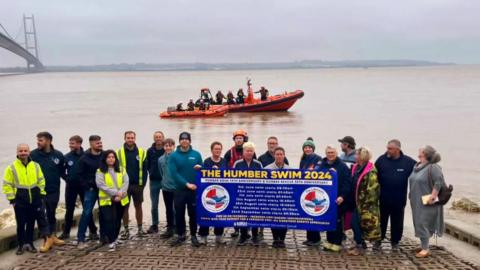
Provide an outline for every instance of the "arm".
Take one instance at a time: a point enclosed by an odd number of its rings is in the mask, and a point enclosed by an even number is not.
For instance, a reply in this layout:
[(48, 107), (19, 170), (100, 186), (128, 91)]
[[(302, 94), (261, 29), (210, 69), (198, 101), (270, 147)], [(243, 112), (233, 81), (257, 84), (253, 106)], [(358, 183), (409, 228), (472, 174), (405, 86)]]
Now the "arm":
[(174, 154), (172, 154), (167, 165), (171, 176), (175, 182), (177, 182), (182, 186), (187, 186), (185, 185), (189, 182), (179, 173), (177, 166), (176, 161)]
[(159, 172), (162, 178), (163, 178), (164, 174), (162, 166), (162, 161), (163, 163), (162, 159), (164, 159), (164, 156), (162, 156), (158, 158), (157, 164)]
[(14, 204), (15, 202), (16, 187), (14, 183), (14, 178), (13, 173), (9, 165), (5, 170), (3, 180), (2, 192), (6, 195), (7, 199), (10, 203), (10, 204)]
[(39, 164), (35, 163), (36, 169), (38, 173), (37, 178), (37, 184), (40, 190), (40, 194), (43, 196), (47, 196), (46, 195), (45, 187), (46, 183), (43, 173)]
[(120, 186), (120, 192), (121, 192), (126, 195), (123, 197), (127, 196), (128, 189), (129, 185), (129, 179), (128, 175), (124, 169), (123, 180), (123, 184), (121, 188)]
[(147, 184), (148, 174), (149, 173), (148, 170), (148, 158), (145, 158), (144, 162), (143, 160), (142, 171), (142, 177), (143, 185), (145, 186)]
[(99, 189), (105, 192), (112, 197), (116, 196), (117, 195), (117, 191), (115, 189), (108, 187), (105, 183), (104, 173), (97, 171), (95, 181), (98, 188)]
[(429, 170), (431, 170), (431, 178), (433, 183), (433, 187), (431, 195), (431, 199), (430, 199), (432, 204), (434, 203), (442, 186), (446, 185), (445, 184), (443, 173), (441, 167), (435, 164), (431, 164)]

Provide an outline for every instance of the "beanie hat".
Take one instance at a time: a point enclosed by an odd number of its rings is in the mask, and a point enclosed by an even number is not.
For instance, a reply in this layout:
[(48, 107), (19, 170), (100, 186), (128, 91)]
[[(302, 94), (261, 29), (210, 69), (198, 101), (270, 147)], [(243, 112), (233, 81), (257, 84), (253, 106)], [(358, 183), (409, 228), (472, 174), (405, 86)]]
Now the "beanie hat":
[(179, 141), (183, 140), (181, 139), (186, 139), (190, 141), (191, 143), (191, 134), (187, 132), (183, 131), (185, 132), (180, 133), (179, 137)]
[(307, 137), (307, 140), (303, 143), (302, 150), (306, 147), (308, 146), (312, 148), (314, 152), (315, 150), (315, 145), (313, 140), (310, 136), (308, 139)]

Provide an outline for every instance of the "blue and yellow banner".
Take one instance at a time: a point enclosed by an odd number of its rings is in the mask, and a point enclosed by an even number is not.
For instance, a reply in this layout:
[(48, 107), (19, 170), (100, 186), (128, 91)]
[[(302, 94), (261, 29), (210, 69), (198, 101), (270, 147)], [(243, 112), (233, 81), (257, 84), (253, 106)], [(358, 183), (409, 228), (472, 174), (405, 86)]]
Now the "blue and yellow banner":
[(334, 170), (318, 171), (290, 170), (232, 170), (203, 169), (198, 172), (196, 181), (197, 187), (197, 221), (200, 226), (227, 227), (256, 227), (302, 229), (308, 230), (327, 231), (335, 229), (337, 211), (335, 202), (337, 195), (337, 175)]

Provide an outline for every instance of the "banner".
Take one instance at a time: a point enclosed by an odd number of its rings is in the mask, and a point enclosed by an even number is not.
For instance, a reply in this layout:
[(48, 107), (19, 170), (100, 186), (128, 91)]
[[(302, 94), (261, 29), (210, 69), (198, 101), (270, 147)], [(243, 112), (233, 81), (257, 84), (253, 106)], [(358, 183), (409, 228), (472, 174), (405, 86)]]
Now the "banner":
[(286, 170), (232, 170), (203, 169), (198, 172), (196, 181), (197, 189), (197, 221), (200, 226), (227, 227), (259, 227), (299, 229), (325, 231), (334, 230), (336, 226), (337, 175), (335, 170), (321, 171)]

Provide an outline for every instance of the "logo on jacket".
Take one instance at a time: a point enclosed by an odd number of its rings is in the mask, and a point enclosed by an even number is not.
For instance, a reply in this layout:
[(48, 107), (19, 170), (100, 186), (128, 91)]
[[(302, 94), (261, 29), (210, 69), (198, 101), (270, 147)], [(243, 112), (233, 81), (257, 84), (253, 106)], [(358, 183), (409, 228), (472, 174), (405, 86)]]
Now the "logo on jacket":
[(300, 199), (300, 203), (303, 210), (308, 214), (312, 216), (320, 216), (324, 214), (328, 210), (330, 203), (328, 194), (322, 189), (318, 187), (312, 187), (307, 189), (301, 194)]
[(57, 165), (61, 162), (60, 161), (58, 158), (54, 158), (52, 159), (55, 164)]
[(73, 166), (74, 162), (70, 160), (70, 161), (67, 162), (68, 166)]
[(206, 188), (203, 192), (201, 198), (203, 207), (208, 211), (212, 213), (219, 213), (227, 208), (230, 200), (229, 192), (223, 187), (219, 185), (211, 185)]

